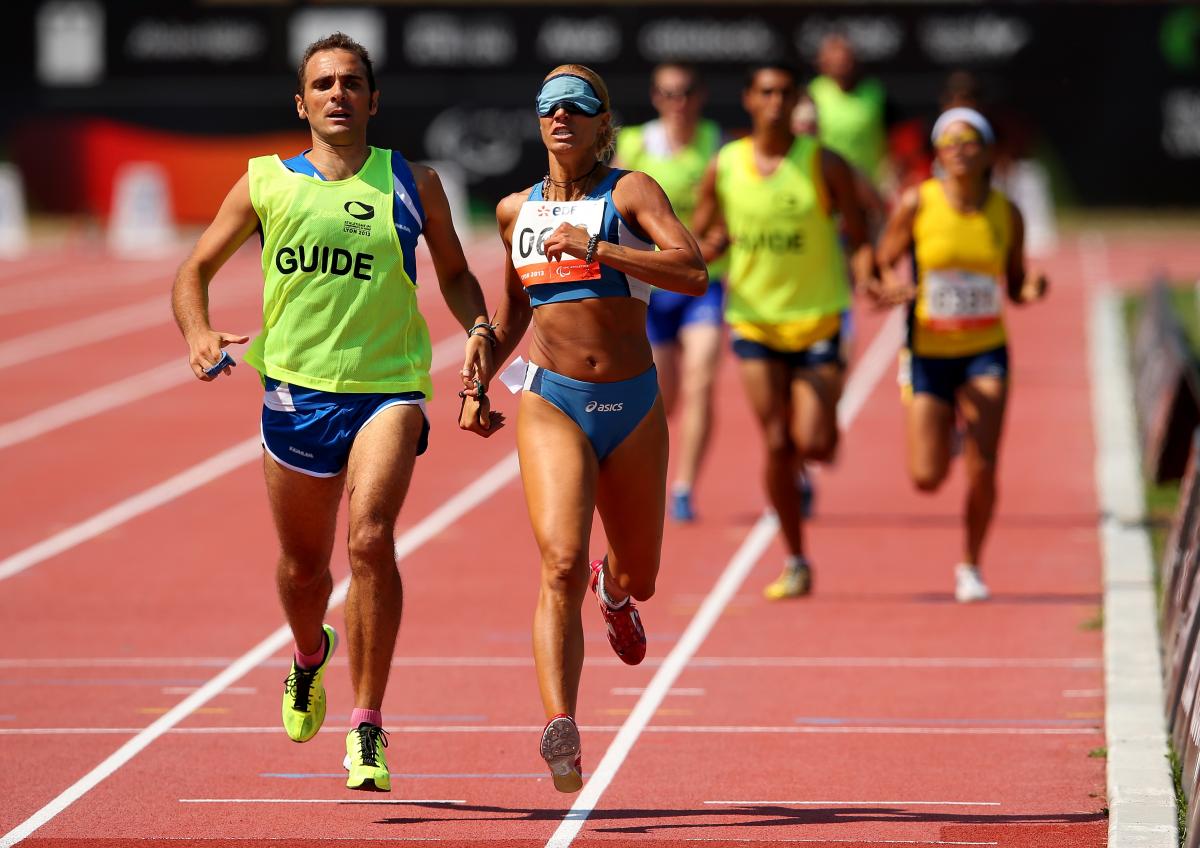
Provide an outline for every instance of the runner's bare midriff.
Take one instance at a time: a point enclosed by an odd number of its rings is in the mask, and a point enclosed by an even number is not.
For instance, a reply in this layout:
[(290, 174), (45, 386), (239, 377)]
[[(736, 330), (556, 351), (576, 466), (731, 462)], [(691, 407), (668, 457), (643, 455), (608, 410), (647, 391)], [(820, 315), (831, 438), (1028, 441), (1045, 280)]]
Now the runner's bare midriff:
[(539, 306), (534, 315), (534, 334), (530, 349), (530, 358), (534, 363), (570, 378), (592, 382), (613, 382), (638, 376), (651, 367), (653, 358), (645, 333), (646, 307), (642, 301), (632, 298), (604, 298)]

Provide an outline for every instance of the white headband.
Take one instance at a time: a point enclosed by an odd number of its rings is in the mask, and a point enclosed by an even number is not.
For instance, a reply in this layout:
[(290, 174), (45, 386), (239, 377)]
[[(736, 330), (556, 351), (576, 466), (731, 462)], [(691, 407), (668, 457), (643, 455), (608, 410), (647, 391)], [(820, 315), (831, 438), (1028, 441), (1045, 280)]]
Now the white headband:
[(949, 125), (956, 122), (963, 122), (975, 128), (981, 135), (985, 143), (990, 144), (994, 143), (994, 135), (991, 125), (983, 115), (976, 110), (964, 107), (956, 107), (946, 111), (937, 118), (931, 134), (931, 140), (936, 144), (937, 140)]

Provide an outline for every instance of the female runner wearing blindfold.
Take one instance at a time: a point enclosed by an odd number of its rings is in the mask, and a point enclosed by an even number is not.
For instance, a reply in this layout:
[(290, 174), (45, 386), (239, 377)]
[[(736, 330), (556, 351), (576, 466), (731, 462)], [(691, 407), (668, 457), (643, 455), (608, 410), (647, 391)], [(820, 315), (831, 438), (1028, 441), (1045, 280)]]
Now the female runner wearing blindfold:
[[(645, 174), (609, 168), (615, 137), (606, 85), (594, 71), (579, 65), (563, 65), (547, 75), (536, 97), (541, 136), (548, 153), (548, 171), (541, 183), (503, 199), (497, 207), (498, 226), (511, 259), (497, 316), (495, 361), (505, 362), (535, 320), (517, 426), (518, 453), (529, 515), (541, 556), (541, 590), (534, 616), (534, 657), (547, 723), (539, 746), (558, 790), (572, 793), (582, 786), (580, 739), (574, 718), (584, 653), (581, 606), (589, 586), (597, 596), (613, 649), (627, 665), (642, 661), (647, 641), (634, 603), (652, 596), (660, 557), (665, 501), (668, 440), (666, 421), (646, 331), (646, 305), (651, 285), (691, 295), (703, 295), (709, 282), (700, 251), (656, 182)], [(488, 427), (487, 394), (471, 393), (464, 400), (462, 427)], [(609, 542), (606, 556), (588, 565), (588, 546), (594, 510), (598, 510)]]

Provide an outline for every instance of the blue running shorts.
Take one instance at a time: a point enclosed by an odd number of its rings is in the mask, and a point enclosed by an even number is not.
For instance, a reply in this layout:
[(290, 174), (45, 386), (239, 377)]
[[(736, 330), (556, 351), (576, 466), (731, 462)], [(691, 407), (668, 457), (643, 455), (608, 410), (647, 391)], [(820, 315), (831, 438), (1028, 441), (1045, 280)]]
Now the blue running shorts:
[[(285, 467), (315, 477), (334, 477), (345, 468), (353, 442), (359, 431), (377, 415), (388, 407), (401, 404), (419, 405), (425, 415), (425, 398), (422, 392), (388, 394), (323, 392), (264, 378), (265, 391), (261, 427), (263, 446), (274, 460)], [(428, 445), (429, 425), (427, 415), (417, 449), (417, 455), (424, 453)]]
[(647, 334), (652, 345), (657, 345), (676, 342), (682, 329), (692, 324), (704, 324), (720, 327), (723, 320), (723, 287), (720, 280), (712, 279), (705, 293), (699, 296), (692, 296), (656, 288), (652, 290), (647, 308)]
[(973, 355), (960, 357), (931, 357), (914, 355), (908, 349), (902, 351), (900, 382), (902, 390), (914, 394), (930, 394), (953, 406), (955, 402), (958, 389), (974, 378), (981, 377), (994, 377), (1007, 382), (1009, 370), (1007, 345), (1002, 346)]
[(530, 363), (527, 369), (524, 387), (552, 404), (574, 421), (589, 439), (598, 459), (602, 461), (632, 433), (650, 411), (658, 395), (657, 371), (654, 367), (631, 379), (608, 383), (595, 383), (576, 380)]

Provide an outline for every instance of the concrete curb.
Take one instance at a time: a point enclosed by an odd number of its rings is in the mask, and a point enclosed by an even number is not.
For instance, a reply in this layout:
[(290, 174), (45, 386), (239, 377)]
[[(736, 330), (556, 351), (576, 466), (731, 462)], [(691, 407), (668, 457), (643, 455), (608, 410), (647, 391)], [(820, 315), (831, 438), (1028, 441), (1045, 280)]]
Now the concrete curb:
[(1095, 470), (1101, 514), (1100, 538), (1103, 558), (1107, 768), (1110, 848), (1176, 848), (1178, 842), (1177, 817), (1164, 717), (1163, 674), (1153, 578), (1151, 545), (1144, 527), (1144, 492), (1139, 464), (1126, 341), (1118, 295), (1103, 289), (1089, 303), (1089, 347), (1096, 456)]

